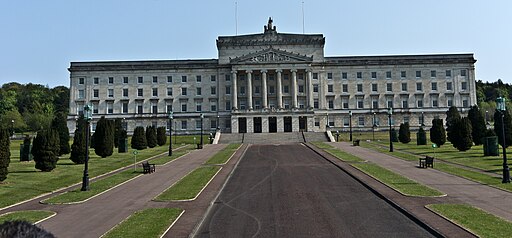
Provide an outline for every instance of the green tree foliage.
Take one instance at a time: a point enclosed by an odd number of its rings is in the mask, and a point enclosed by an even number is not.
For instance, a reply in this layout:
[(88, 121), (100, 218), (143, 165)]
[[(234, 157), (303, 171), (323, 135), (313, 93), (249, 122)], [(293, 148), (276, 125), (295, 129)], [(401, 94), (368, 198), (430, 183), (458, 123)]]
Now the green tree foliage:
[(148, 126), (146, 129), (146, 136), (147, 144), (149, 148), (154, 148), (157, 144), (157, 139), (156, 130), (154, 126)]
[(399, 141), (406, 144), (410, 142), (411, 141), (410, 134), (409, 123), (407, 122), (405, 123), (400, 124), (399, 133)]
[(140, 126), (135, 128), (134, 133), (132, 137), (131, 144), (131, 146), (133, 149), (142, 150), (147, 148), (147, 144), (145, 132), (144, 127), (140, 127)]
[[(512, 119), (507, 110), (503, 114), (503, 119), (505, 135), (505, 147), (512, 145)], [(498, 140), (499, 144), (503, 146), (503, 137), (501, 113), (497, 110), (495, 110), (494, 117), (494, 130), (496, 135), (498, 136)]]
[(69, 129), (67, 125), (67, 115), (63, 112), (60, 112), (56, 113), (53, 121), (52, 122), (52, 128), (57, 130), (59, 135), (60, 147), (60, 149), (59, 156), (65, 154), (69, 154), (70, 152), (69, 139)]
[(105, 158), (113, 154), (114, 142), (114, 128), (113, 121), (106, 119), (102, 116), (98, 121), (96, 126), (96, 130), (94, 134), (94, 146), (95, 152), (99, 157)]
[(86, 123), (83, 115), (81, 115), (77, 122), (77, 126), (75, 130), (74, 135), (73, 143), (71, 147), (71, 151), (70, 160), (71, 160), (76, 164), (81, 164), (85, 163), (86, 155), (85, 157), (86, 151)]
[(54, 94), (53, 101), (55, 112), (61, 112), (67, 115), (69, 111), (70, 92), (68, 88), (64, 86), (58, 86), (52, 89), (51, 89), (53, 96)]
[[(16, 132), (21, 132), (26, 130), (27, 128), (27, 124), (26, 126), (25, 121), (21, 114), (15, 109), (14, 110), (8, 111), (2, 114), (0, 114), (0, 125), (4, 125), (4, 127), (11, 129), (12, 126), (14, 130)], [(12, 123), (14, 120), (14, 124)]]
[(453, 142), (453, 141), (455, 138), (453, 137), (454, 123), (461, 118), (460, 114), (455, 106), (451, 106), (447, 112), (446, 113), (447, 117), (446, 118), (446, 127), (447, 137), (448, 141)]
[(453, 127), (452, 135), (454, 140), (450, 142), (452, 143), (452, 145), (460, 151), (466, 151), (470, 149), (472, 147), (473, 143), (471, 132), (472, 130), (471, 125), (471, 121), (466, 117), (462, 117), (464, 118), (454, 120), (452, 125)]
[(116, 118), (114, 121), (114, 147), (117, 148), (118, 148), (120, 141), (121, 138), (120, 135), (124, 129), (123, 130), (122, 121), (120, 118)]
[(56, 166), (57, 162), (59, 158), (58, 156), (60, 147), (59, 138), (57, 131), (52, 129), (47, 129), (45, 130), (40, 130), (35, 138), (34, 138), (32, 151), (31, 152), (33, 155), (35, 163), (35, 168), (40, 170), (44, 172), (48, 172), (53, 170)]
[(167, 140), (166, 131), (166, 127), (158, 127), (157, 130), (157, 144), (160, 146), (165, 145)]
[(31, 139), (29, 135), (26, 135), (25, 139), (24, 137), (23, 147), (21, 148), (23, 148), (20, 152), (20, 160), (23, 161), (30, 161), (30, 153), (31, 143)]
[(5, 180), (7, 177), (8, 173), (8, 169), (10, 162), (10, 142), (9, 138), (10, 132), (6, 129), (0, 129), (0, 182)]
[(120, 153), (124, 153), (129, 151), (128, 150), (127, 144), (125, 144), (127, 138), (128, 138), (126, 130), (122, 129), (119, 134), (118, 148), (118, 152)]
[(424, 127), (420, 127), (418, 132), (417, 133), (417, 145), (426, 145), (427, 143), (426, 137), (426, 133), (424, 129), (422, 128)]
[(436, 144), (440, 147), (445, 144), (446, 140), (446, 134), (444, 126), (443, 121), (442, 119), (433, 119), (432, 122), (432, 126), (430, 130), (430, 141)]
[(483, 138), (485, 135), (486, 127), (484, 114), (481, 112), (478, 106), (474, 105), (475, 106), (472, 106), (468, 113), (468, 119), (470, 120), (472, 128), (472, 135), (473, 141), (475, 145), (481, 145), (483, 142)]

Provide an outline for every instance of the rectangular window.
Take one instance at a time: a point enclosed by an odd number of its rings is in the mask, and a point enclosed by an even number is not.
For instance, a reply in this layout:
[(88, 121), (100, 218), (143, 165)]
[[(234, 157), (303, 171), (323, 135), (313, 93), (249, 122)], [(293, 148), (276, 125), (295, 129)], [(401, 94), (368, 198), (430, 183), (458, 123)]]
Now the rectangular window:
[[(94, 89), (93, 92), (93, 96), (94, 98), (98, 98), (99, 96), (99, 90), (98, 89)], [(82, 92), (83, 94), (83, 90), (81, 90)], [(80, 90), (79, 93), (80, 94)], [(80, 99), (80, 95), (79, 96)]]
[(386, 73), (386, 77), (387, 79), (391, 79), (392, 76), (391, 71), (387, 71)]
[(210, 123), (210, 129), (216, 129), (217, 127), (217, 121), (215, 120), (211, 120)]
[(377, 92), (378, 90), (378, 85), (376, 84), (372, 84), (372, 90), (373, 92)]
[(269, 86), (269, 91), (268, 89), (269, 94), (274, 94), (275, 93), (275, 89), (274, 86)]
[(438, 107), (438, 100), (437, 99), (433, 99), (432, 102), (432, 106), (434, 107)]
[(446, 85), (446, 89), (450, 91), (453, 90), (452, 87), (452, 82), (447, 82)]
[(345, 127), (349, 127), (350, 123), (349, 120), (351, 119), (348, 117), (343, 117), (343, 126)]
[[(214, 112), (217, 111), (217, 106), (216, 102), (210, 102), (210, 111)], [(255, 108), (258, 109), (260, 108)]]
[(152, 96), (154, 97), (158, 97), (158, 88), (153, 88), (152, 91)]
[(333, 78), (333, 74), (332, 73), (328, 73), (327, 76), (328, 80), (332, 80)]
[(408, 91), (407, 88), (407, 83), (402, 83), (401, 86), (401, 90), (404, 91)]
[(158, 112), (158, 106), (156, 102), (153, 102), (151, 103), (152, 111), (153, 114), (157, 114)]
[(362, 72), (357, 72), (356, 75), (357, 80), (358, 79), (362, 79)]
[(431, 70), (431, 78), (436, 78), (437, 74), (436, 70)]
[(318, 84), (314, 84), (313, 87), (313, 91), (314, 93), (318, 93)]
[(363, 98), (357, 98), (357, 108), (361, 109), (364, 108), (364, 103)]
[(331, 93), (333, 92), (333, 86), (334, 85), (330, 84), (328, 86), (328, 92)]
[(268, 80), (273, 81), (274, 79), (274, 75), (272, 74), (268, 74)]
[(363, 85), (361, 84), (357, 84), (357, 92), (363, 92)]
[(377, 72), (371, 72), (371, 78), (373, 79), (377, 79)]
[(348, 77), (347, 76), (347, 72), (342, 72), (342, 79), (347, 79)]
[(92, 105), (93, 108), (92, 113), (94, 114), (98, 114), (99, 110), (98, 111), (99, 105), (97, 102), (94, 102)]
[(98, 83), (99, 85), (99, 79), (100, 78), (97, 77), (93, 78), (93, 84), (97, 85)]
[(174, 88), (170, 87), (168, 88), (167, 89), (167, 96), (172, 96), (173, 94), (173, 89)]
[(342, 105), (343, 109), (348, 109), (349, 107), (349, 101), (348, 97), (343, 97), (342, 100)]
[(467, 82), (461, 82), (461, 90), (467, 90)]
[(137, 105), (137, 113), (139, 114), (143, 114), (143, 106), (141, 102), (138, 102)]
[(187, 128), (187, 122), (188, 121), (184, 120), (182, 121), (181, 122), (181, 130), (186, 130)]
[(108, 96), (109, 98), (113, 98), (114, 96), (114, 89), (108, 89)]
[(300, 93), (304, 93), (304, 86), (303, 85), (299, 85), (298, 88), (298, 92)]
[(450, 70), (446, 70), (446, 72), (445, 73), (447, 78), (450, 78), (452, 74), (451, 75), (452, 71)]
[(347, 84), (343, 84), (342, 87), (342, 92), (347, 93), (348, 93), (348, 85)]
[(364, 126), (364, 122), (365, 123), (364, 117), (358, 117), (358, 126)]
[(283, 88), (283, 92), (285, 93), (289, 93), (289, 86), (287, 85), (286, 84)]
[(407, 107), (408, 109), (408, 102), (407, 98), (403, 98), (402, 101), (402, 108), (406, 109)]
[(240, 95), (245, 95), (245, 88), (246, 87), (242, 86), (240, 88)]
[(401, 71), (401, 78), (406, 78), (406, 71)]
[(417, 98), (416, 102), (417, 100), (417, 106), (418, 108), (422, 108), (423, 106), (423, 100), (419, 98)]
[(187, 103), (181, 103), (181, 111), (183, 112), (187, 112)]
[(196, 75), (196, 82), (201, 82), (202, 80), (202, 79), (201, 75)]
[(172, 76), (167, 76), (167, 83), (172, 83)]
[(225, 76), (225, 80), (226, 82), (231, 81), (231, 75), (227, 74)]
[(231, 86), (226, 86), (225, 89), (225, 93), (226, 95), (230, 95), (231, 93)]
[(187, 88), (181, 88), (181, 95), (183, 96), (187, 96)]
[(304, 74), (302, 73), (298, 73), (298, 76), (297, 76), (299, 80), (303, 80), (304, 78)]
[(437, 91), (437, 82), (432, 82), (431, 85), (431, 87), (433, 91)]
[(140, 88), (138, 89), (137, 90), (137, 96), (139, 97), (143, 97), (143, 90), (144, 89)]
[(217, 81), (216, 80), (216, 75), (211, 75), (210, 77), (210, 81), (213, 82)]
[(393, 103), (393, 99), (394, 98), (391, 97), (387, 98), (387, 108), (393, 108), (394, 107)]
[(202, 110), (202, 103), (200, 102), (196, 102), (196, 112), (201, 112)]
[(372, 107), (373, 109), (377, 109), (378, 107), (378, 99), (373, 99), (372, 102)]
[(128, 84), (128, 77), (123, 77), (123, 82), (124, 84)]
[(196, 96), (201, 96), (202, 94), (202, 88), (200, 87), (196, 87)]
[(152, 79), (152, 83), (158, 83), (158, 77), (157, 76), (153, 76)]
[(416, 78), (421, 78), (421, 71), (416, 71)]
[(122, 113), (128, 113), (128, 102), (123, 102), (122, 105)]
[(461, 72), (461, 76), (465, 77), (467, 72), (465, 69), (462, 69)]
[(113, 102), (108, 102), (107, 105), (107, 114), (113, 114)]
[(315, 99), (314, 102), (314, 108), (317, 109), (319, 108), (319, 103), (317, 99)]
[(78, 83), (81, 85), (85, 84), (85, 78), (79, 78)]
[(283, 79), (285, 80), (289, 80), (289, 75), (287, 74), (283, 74)]
[(314, 80), (318, 80), (318, 73), (313, 73), (313, 78)]
[(138, 84), (142, 84), (143, 82), (143, 77), (138, 77)]
[(187, 82), (187, 77), (188, 76), (184, 75), (181, 77), (181, 81), (182, 83)]
[(387, 83), (386, 86), (386, 90), (389, 92), (393, 91), (392, 90), (392, 83)]
[(225, 104), (225, 109), (227, 110), (231, 110), (231, 101), (226, 101)]
[(114, 84), (114, 78), (113, 77), (109, 77), (108, 80), (108, 84)]
[(449, 107), (453, 106), (453, 97), (452, 96), (448, 96), (447, 99), (447, 106)]
[(123, 97), (128, 97), (129, 96), (128, 92), (130, 91), (126, 88), (124, 88), (123, 91)]
[(85, 90), (81, 89), (82, 90), (78, 90), (78, 98), (81, 99), (85, 98)]
[(334, 103), (333, 99), (329, 99), (328, 101), (328, 105), (329, 109), (334, 109)]
[(418, 91), (422, 91), (422, 83), (420, 82), (418, 83), (416, 83), (416, 90)]
[[(215, 86), (212, 86), (211, 89), (211, 93), (210, 91), (211, 95), (216, 95), (216, 91), (217, 91)], [(257, 91), (256, 93), (258, 93)]]

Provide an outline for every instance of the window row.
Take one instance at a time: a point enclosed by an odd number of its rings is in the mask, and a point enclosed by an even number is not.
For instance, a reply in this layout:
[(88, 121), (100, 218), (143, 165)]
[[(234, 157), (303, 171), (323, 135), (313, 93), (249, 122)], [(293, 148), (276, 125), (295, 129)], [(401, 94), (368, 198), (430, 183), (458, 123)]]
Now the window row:
[[(454, 106), (454, 97), (450, 95), (446, 96), (445, 99), (446, 100), (444, 105), (440, 105), (438, 95), (430, 95), (428, 100), (429, 100), (430, 105), (425, 105), (424, 102), (425, 97), (417, 95), (417, 96), (412, 97), (414, 100), (412, 105), (409, 96), (400, 96), (398, 101), (392, 96), (385, 97), (385, 104), (381, 104), (381, 99), (378, 97), (371, 97), (370, 99), (362, 97), (355, 97), (355, 99), (350, 100), (349, 97), (341, 97), (341, 104), (335, 101), (334, 97), (328, 97), (326, 100), (326, 105), (328, 109), (371, 109), (394, 108), (398, 108), (407, 109), (412, 107), (414, 108), (437, 107), (449, 107)], [(470, 105), (469, 97), (464, 96), (462, 99), (462, 107), (469, 107)], [(313, 108), (318, 109), (319, 107), (319, 100), (314, 98), (314, 103)], [(335, 107), (336, 102), (339, 106), (340, 107)]]
[[(402, 71), (395, 73), (391, 71), (379, 72), (375, 71), (367, 72), (357, 71), (359, 72), (351, 73), (345, 72), (341, 72), (341, 79), (346, 80), (350, 78), (361, 79), (366, 78), (375, 79), (379, 79), (383, 78), (388, 79), (399, 78), (403, 79), (408, 77), (408, 71)], [(428, 71), (420, 70), (416, 70), (414, 73), (415, 78), (423, 78), (427, 75)], [(430, 78), (438, 78), (438, 70), (430, 70)], [(444, 74), (445, 78), (452, 78), (452, 70), (445, 70)], [(467, 76), (467, 69), (462, 69), (458, 72), (460, 76), (465, 77)], [(333, 72), (328, 72), (326, 76), (328, 80), (333, 80)], [(319, 73), (313, 73), (313, 79), (318, 81), (319, 77)]]
[[(138, 76), (134, 79), (136, 83), (141, 84), (149, 82), (154, 83), (173, 83), (173, 76), (164, 76), (166, 77), (158, 76), (145, 77), (143, 76)], [(127, 76), (121, 77), (108, 77), (105, 79), (101, 78), (101, 80), (106, 80), (105, 83), (109, 84), (120, 83), (125, 84), (129, 84), (131, 78)], [(92, 80), (94, 85), (99, 85), (100, 83), (100, 77), (93, 77)], [(199, 83), (202, 82), (203, 75), (195, 75), (195, 81)], [(181, 75), (181, 82), (188, 82), (189, 80), (188, 75)], [(78, 77), (78, 84), (83, 85), (86, 79), (85, 77)], [(209, 75), (209, 80), (214, 83), (217, 79), (217, 75)], [(226, 75), (226, 79), (230, 78), (230, 75)], [(146, 81), (150, 79), (152, 81)]]

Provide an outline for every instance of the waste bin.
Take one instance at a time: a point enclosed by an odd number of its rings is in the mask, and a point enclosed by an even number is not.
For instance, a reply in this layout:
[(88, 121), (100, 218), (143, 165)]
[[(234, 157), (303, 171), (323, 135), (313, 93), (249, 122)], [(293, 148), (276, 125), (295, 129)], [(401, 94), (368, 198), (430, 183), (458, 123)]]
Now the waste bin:
[(118, 153), (124, 153), (128, 152), (128, 139), (121, 139), (119, 140), (118, 149)]
[(398, 137), (398, 131), (394, 129), (392, 129), (391, 132), (391, 137), (393, 142), (399, 142)]
[(20, 161), (31, 161), (33, 159), (33, 155), (31, 154), (32, 144), (28, 145), (26, 145), (22, 143), (21, 145), (20, 143)]
[(483, 140), (483, 144), (484, 156), (498, 156), (499, 154), (499, 148), (498, 141), (498, 137), (494, 136), (490, 137), (485, 137)]
[(417, 140), (417, 145), (425, 145), (427, 144), (426, 133), (425, 131), (420, 131), (416, 134)]

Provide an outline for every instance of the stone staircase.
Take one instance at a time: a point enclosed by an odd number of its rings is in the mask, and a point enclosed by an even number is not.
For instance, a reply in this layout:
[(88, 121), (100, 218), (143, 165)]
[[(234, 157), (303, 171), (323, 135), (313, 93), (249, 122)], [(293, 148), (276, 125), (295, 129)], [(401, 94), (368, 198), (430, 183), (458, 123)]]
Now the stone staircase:
[(316, 142), (318, 141), (323, 142), (328, 142), (329, 140), (325, 132), (304, 132), (304, 135), (306, 142)]
[(275, 144), (294, 143), (298, 143), (318, 141), (329, 141), (325, 133), (326, 132), (304, 132), (304, 138), (301, 132), (284, 132), (279, 133), (256, 133), (234, 134), (221, 134), (219, 142), (221, 144), (237, 143), (260, 144)]
[(244, 135), (245, 134), (236, 134), (226, 133), (222, 133), (218, 142), (220, 144), (225, 144), (238, 143), (242, 143)]

